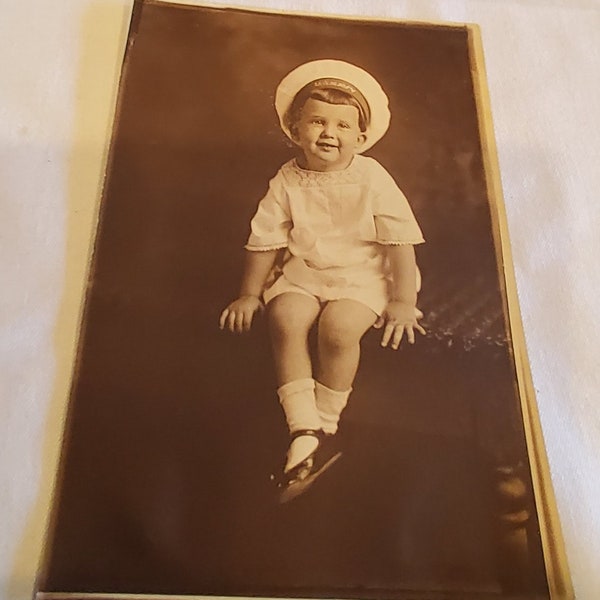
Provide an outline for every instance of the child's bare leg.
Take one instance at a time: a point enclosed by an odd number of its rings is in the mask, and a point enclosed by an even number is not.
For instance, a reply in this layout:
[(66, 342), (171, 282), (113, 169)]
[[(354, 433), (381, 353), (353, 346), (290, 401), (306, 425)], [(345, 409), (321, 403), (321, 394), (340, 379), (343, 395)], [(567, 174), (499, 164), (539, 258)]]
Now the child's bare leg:
[[(320, 311), (320, 304), (316, 299), (306, 295), (290, 292), (276, 297), (268, 304), (268, 318), (277, 378), (279, 387), (278, 392), (283, 410), (291, 433), (303, 429), (320, 429), (321, 421), (316, 408), (312, 367), (308, 344), (308, 334)], [(285, 470), (289, 470), (302, 461), (313, 452), (318, 444), (318, 440), (311, 436), (301, 436), (294, 439), (289, 448)]]
[(317, 407), (322, 420), (322, 427), (328, 433), (335, 433), (341, 413), (346, 405), (357, 370), (360, 356), (360, 340), (369, 328), (375, 323), (377, 316), (371, 309), (359, 302), (348, 299), (341, 299), (327, 304), (320, 317), (318, 329), (318, 355), (319, 363), (316, 387), (316, 397)]
[(308, 335), (320, 311), (320, 303), (314, 298), (307, 295), (291, 292), (287, 292), (276, 297), (269, 303), (267, 311), (277, 379), (280, 386), (295, 380), (312, 377), (312, 367), (308, 344)]

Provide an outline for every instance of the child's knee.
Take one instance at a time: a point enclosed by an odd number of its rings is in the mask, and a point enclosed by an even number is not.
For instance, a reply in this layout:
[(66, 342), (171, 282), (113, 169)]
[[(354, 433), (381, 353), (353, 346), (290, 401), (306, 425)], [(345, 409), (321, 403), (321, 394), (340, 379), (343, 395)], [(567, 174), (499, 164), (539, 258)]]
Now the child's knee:
[(276, 309), (278, 310), (272, 310), (269, 314), (269, 327), (272, 336), (279, 338), (285, 338), (298, 333), (302, 330), (302, 328), (299, 323), (295, 323), (293, 318), (282, 310)]
[(341, 351), (347, 348), (352, 347), (359, 343), (361, 337), (355, 329), (344, 322), (344, 319), (337, 319), (329, 317), (321, 320), (319, 324), (318, 337), (320, 346), (331, 351)]
[(314, 322), (318, 309), (318, 304), (312, 305), (311, 298), (302, 299), (298, 298), (286, 298), (284, 294), (273, 299), (268, 306), (268, 319), (271, 332), (278, 337), (282, 338), (299, 335), (306, 335)]
[(333, 351), (353, 347), (358, 344), (365, 333), (374, 323), (376, 316), (368, 307), (364, 307), (355, 302), (340, 301), (331, 304), (324, 310), (319, 321), (319, 343), (322, 348), (327, 348)]

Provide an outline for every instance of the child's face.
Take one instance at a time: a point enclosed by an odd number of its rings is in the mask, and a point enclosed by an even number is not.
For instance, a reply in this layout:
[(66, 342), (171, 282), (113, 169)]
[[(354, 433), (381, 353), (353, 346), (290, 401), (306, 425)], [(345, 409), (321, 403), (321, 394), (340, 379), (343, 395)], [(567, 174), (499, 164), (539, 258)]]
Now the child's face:
[(364, 142), (365, 138), (364, 134), (360, 131), (358, 110), (355, 106), (342, 104), (332, 104), (313, 98), (309, 98), (302, 108), (299, 120), (294, 127), (294, 141), (302, 149), (305, 160), (305, 168), (318, 171), (331, 171), (345, 169)]

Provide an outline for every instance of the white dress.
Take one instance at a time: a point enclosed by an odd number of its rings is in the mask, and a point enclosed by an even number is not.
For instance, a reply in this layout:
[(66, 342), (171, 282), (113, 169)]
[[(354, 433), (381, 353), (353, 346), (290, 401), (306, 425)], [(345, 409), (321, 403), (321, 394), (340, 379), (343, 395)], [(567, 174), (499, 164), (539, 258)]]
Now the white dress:
[(283, 292), (294, 291), (314, 296), (321, 302), (349, 298), (364, 303), (380, 315), (389, 299), (389, 270), (385, 257), (384, 245), (422, 244), (423, 236), (406, 198), (387, 171), (373, 158), (357, 155), (345, 170), (328, 172), (310, 171), (300, 168), (295, 160), (285, 163), (270, 182), (268, 191), (261, 201), (251, 223), (251, 234), (245, 248), (251, 252), (287, 248), (283, 266), (275, 270), (264, 291), (265, 303)]

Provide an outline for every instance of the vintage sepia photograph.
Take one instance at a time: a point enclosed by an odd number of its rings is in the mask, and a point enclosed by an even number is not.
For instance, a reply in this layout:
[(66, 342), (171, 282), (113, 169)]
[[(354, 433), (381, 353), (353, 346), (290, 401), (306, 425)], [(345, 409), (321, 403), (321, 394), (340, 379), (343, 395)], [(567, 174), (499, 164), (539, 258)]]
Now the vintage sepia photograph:
[(473, 24), (416, 23), (220, 8), (144, 0), (135, 3), (126, 45), (53, 510), (37, 592), (39, 600), (83, 597), (257, 596), (283, 598), (479, 599), (494, 598), (534, 600), (571, 597), (534, 408), (510, 268), (478, 28)]

